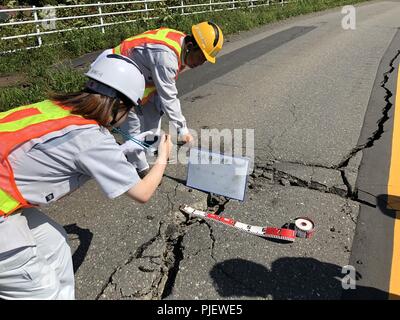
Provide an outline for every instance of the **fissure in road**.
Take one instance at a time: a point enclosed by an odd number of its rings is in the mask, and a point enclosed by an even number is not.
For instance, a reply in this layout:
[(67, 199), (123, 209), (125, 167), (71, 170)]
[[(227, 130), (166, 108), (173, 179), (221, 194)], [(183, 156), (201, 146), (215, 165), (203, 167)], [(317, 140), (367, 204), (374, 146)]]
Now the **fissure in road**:
[(390, 89), (386, 86), (390, 78), (390, 76), (393, 72), (395, 70), (394, 63), (400, 55), (400, 50), (398, 50), (396, 55), (392, 59), (389, 64), (389, 70), (382, 75), (384, 79), (381, 85), (381, 87), (385, 90), (386, 94), (385, 99), (386, 104), (382, 110), (382, 116), (377, 123), (378, 127), (377, 129), (367, 141), (367, 142), (354, 148), (346, 158), (338, 165), (333, 168), (337, 169), (341, 169), (347, 166), (352, 157), (359, 151), (368, 148), (372, 147), (376, 141), (380, 139), (384, 131), (384, 126), (385, 122), (389, 119), (388, 114), (389, 110), (392, 108), (393, 104), (390, 100), (393, 95)]

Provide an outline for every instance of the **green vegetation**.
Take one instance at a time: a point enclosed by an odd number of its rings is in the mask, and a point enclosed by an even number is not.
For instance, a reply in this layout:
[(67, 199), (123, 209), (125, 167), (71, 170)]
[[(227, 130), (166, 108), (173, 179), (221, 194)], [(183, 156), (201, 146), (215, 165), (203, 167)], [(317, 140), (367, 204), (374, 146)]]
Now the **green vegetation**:
[[(169, 12), (161, 6), (157, 8), (162, 19), (156, 20), (147, 20), (141, 19), (137, 22), (107, 27), (104, 35), (100, 29), (89, 29), (48, 36), (46, 43), (55, 42), (59, 44), (0, 56), (0, 112), (22, 105), (39, 101), (45, 98), (50, 91), (64, 92), (72, 92), (80, 89), (85, 80), (82, 70), (75, 69), (68, 63), (69, 59), (75, 58), (87, 53), (116, 46), (124, 39), (138, 33), (163, 25), (189, 33), (191, 25), (200, 21), (209, 20), (213, 21), (221, 27), (225, 36), (240, 31), (249, 30), (262, 25), (302, 14), (319, 11), (334, 7), (366, 1), (364, 0), (300, 0), (290, 4), (251, 8), (245, 6), (238, 10), (221, 11), (217, 12), (183, 16)], [(8, 87), (1, 83), (1, 77), (17, 73), (23, 75), (24, 80), (18, 84)], [(5, 49), (4, 44), (0, 44), (0, 52)]]

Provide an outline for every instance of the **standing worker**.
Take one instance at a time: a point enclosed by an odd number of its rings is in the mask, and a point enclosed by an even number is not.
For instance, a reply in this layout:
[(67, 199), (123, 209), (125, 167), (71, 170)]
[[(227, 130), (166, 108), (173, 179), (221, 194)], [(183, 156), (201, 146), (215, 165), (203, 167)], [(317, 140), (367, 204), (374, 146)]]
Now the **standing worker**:
[(117, 144), (109, 130), (120, 125), (124, 121), (132, 107), (139, 104), (145, 88), (144, 77), (134, 62), (128, 58), (121, 55), (111, 54), (99, 59), (86, 74), (90, 78), (84, 90), (77, 93), (53, 96), (48, 100), (0, 113), (0, 299), (74, 299), (75, 295), (72, 257), (65, 230), (39, 210), (37, 206), (51, 203), (75, 190), (92, 177), (110, 199), (125, 194), (141, 204), (148, 201), (161, 181), (172, 146), (170, 137), (166, 135), (162, 137), (159, 146), (157, 160), (147, 176), (141, 180), (132, 164), (128, 162), (125, 155), (136, 149), (131, 143)]
[[(162, 28), (148, 31), (125, 40), (115, 48), (104, 51), (99, 58), (112, 52), (127, 56), (137, 63), (145, 77), (146, 87), (142, 103), (135, 113), (131, 112), (122, 128), (132, 135), (151, 130), (157, 135), (160, 131), (162, 114), (166, 114), (169, 119), (177, 130), (179, 140), (185, 143), (190, 143), (193, 139), (187, 127), (186, 120), (182, 113), (180, 102), (177, 96), (176, 82), (178, 75), (185, 67), (194, 68), (203, 64), (206, 60), (215, 64), (217, 53), (222, 49), (223, 41), (223, 33), (217, 25), (211, 22), (202, 22), (192, 26), (192, 34), (188, 35), (174, 29)], [(136, 153), (132, 153), (127, 157), (136, 167), (141, 178), (147, 173), (149, 167), (143, 150), (137, 149)]]

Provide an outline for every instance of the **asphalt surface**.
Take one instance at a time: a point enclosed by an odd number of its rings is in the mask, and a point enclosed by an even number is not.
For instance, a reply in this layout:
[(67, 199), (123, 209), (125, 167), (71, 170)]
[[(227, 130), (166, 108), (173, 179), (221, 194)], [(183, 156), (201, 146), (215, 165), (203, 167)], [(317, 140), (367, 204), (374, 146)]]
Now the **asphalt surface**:
[[(177, 82), (184, 112), (190, 127), (200, 133), (200, 129), (254, 129), (254, 173), (249, 177), (245, 202), (231, 200), (218, 208), (221, 214), (249, 224), (279, 227), (297, 216), (309, 216), (317, 224), (313, 239), (299, 239), (289, 244), (258, 238), (216, 223), (190, 219), (179, 212), (179, 205), (187, 204), (199, 209), (207, 209), (207, 194), (185, 187), (187, 167), (181, 164), (169, 164), (162, 184), (148, 204), (140, 205), (123, 196), (110, 202), (92, 180), (78, 191), (43, 209), (67, 229), (72, 250), (76, 275), (76, 297), (82, 299), (340, 299), (342, 295), (342, 267), (351, 263), (363, 276), (356, 292), (367, 291), (371, 288), (387, 295), (385, 281), (373, 280), (385, 277), (389, 261), (376, 259), (374, 268), (359, 268), (357, 255), (367, 256), (371, 254), (358, 236), (354, 237), (360, 209), (375, 201), (360, 197), (358, 175), (364, 152), (370, 152), (373, 159), (381, 156), (365, 142), (374, 139), (376, 146), (381, 138), (376, 132), (388, 104), (384, 88), (379, 86), (380, 80), (391, 68), (390, 64), (400, 46), (398, 34), (400, 10), (400, 1), (375, 1), (357, 6), (356, 30), (343, 30), (341, 8), (292, 19), (229, 37), (215, 65), (208, 64), (183, 73)], [(392, 74), (388, 74), (388, 87)]]

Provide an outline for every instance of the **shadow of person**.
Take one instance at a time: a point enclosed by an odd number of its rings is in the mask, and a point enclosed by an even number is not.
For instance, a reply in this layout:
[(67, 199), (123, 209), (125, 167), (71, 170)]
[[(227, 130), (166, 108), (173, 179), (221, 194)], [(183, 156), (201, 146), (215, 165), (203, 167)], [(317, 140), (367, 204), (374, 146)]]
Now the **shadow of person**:
[(83, 262), (90, 246), (93, 237), (93, 233), (88, 229), (84, 229), (79, 227), (75, 224), (71, 224), (69, 225), (64, 226), (65, 231), (66, 229), (67, 234), (74, 234), (78, 236), (79, 244), (78, 248), (75, 251), (72, 256), (74, 272), (75, 274)]
[[(238, 258), (234, 259), (230, 259), (216, 264), (209, 273), (213, 280), (215, 288), (221, 297), (227, 297), (240, 298), (244, 296), (256, 298), (268, 298), (278, 300), (301, 300), (305, 299), (318, 300), (326, 300), (330, 299), (339, 300), (342, 296), (342, 279), (346, 274), (342, 274), (342, 267), (331, 263), (324, 263), (312, 258), (292, 258), (287, 257), (278, 259), (272, 263), (270, 270), (264, 266), (260, 264)], [(365, 294), (368, 288), (360, 288), (356, 286), (357, 289), (363, 289)], [(375, 294), (381, 291), (376, 289)], [(385, 299), (380, 295), (380, 299)]]
[(399, 211), (400, 213), (400, 197), (386, 194), (381, 194), (377, 196), (377, 203), (378, 207), (382, 213), (386, 215), (395, 219), (399, 217), (400, 217), (400, 214), (398, 217), (397, 215), (397, 211)]
[(268, 297), (279, 300), (288, 299), (332, 299), (340, 297), (341, 288), (341, 282), (334, 277), (342, 277), (341, 271), (341, 267), (332, 264), (322, 263), (315, 259), (309, 258), (280, 258), (272, 263), (271, 270), (260, 264), (241, 259), (232, 259), (224, 261), (215, 265), (210, 273), (219, 294), (224, 297), (232, 297), (230, 296)]

